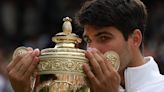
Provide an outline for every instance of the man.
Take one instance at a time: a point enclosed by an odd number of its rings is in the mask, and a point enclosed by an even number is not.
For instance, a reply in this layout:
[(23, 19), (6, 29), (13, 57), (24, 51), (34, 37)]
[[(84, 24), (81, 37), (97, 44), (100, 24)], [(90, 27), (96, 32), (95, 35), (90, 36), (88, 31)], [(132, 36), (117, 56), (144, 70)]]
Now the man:
[[(139, 0), (92, 0), (85, 3), (79, 12), (76, 17), (78, 24), (84, 28), (84, 38), (87, 43), (87, 49), (86, 56), (89, 60), (90, 66), (84, 64), (83, 68), (91, 84), (91, 92), (120, 92), (124, 88), (126, 92), (164, 92), (164, 78), (159, 72), (157, 65), (152, 57), (143, 57), (142, 52), (142, 45), (143, 33), (145, 29), (145, 26), (147, 14), (144, 4)], [(29, 53), (23, 56), (14, 58), (8, 67), (9, 76), (15, 92), (30, 92), (30, 84), (29, 80), (38, 62), (38, 56), (40, 52), (39, 50), (35, 50), (29, 49)], [(107, 62), (103, 55), (105, 52), (113, 50), (119, 54), (121, 64), (119, 70), (117, 71), (113, 68), (110, 62)], [(123, 87), (120, 90), (120, 84)]]

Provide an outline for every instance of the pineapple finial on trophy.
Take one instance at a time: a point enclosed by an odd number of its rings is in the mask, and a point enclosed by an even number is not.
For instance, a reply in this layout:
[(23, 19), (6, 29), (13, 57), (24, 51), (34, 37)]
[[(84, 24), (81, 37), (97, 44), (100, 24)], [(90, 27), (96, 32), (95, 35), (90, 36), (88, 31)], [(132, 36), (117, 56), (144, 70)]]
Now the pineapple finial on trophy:
[(72, 24), (71, 26), (72, 19), (68, 17), (64, 18), (63, 19), (64, 23), (63, 24), (63, 32), (68, 35), (69, 34), (73, 33), (72, 32)]
[(63, 29), (63, 32), (58, 33), (55, 35), (56, 36), (52, 38), (52, 41), (56, 43), (55, 48), (64, 48), (62, 47), (67, 48), (74, 48), (76, 44), (82, 43), (81, 42), (81, 38), (80, 40), (79, 36), (74, 33), (72, 33), (72, 27), (71, 23), (72, 19), (68, 17), (64, 18), (63, 17), (63, 21), (64, 21), (62, 29)]

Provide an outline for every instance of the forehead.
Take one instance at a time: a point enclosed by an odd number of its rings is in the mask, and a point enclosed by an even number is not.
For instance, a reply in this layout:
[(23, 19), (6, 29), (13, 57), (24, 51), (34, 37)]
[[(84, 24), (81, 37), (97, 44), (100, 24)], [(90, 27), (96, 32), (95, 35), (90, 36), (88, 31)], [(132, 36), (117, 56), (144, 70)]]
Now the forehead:
[(84, 31), (83, 35), (92, 36), (96, 35), (97, 34), (102, 32), (109, 33), (113, 35), (120, 35), (118, 34), (122, 35), (120, 31), (116, 28), (112, 26), (108, 27), (103, 27), (99, 28), (101, 27), (97, 27), (90, 25), (85, 25), (84, 27)]

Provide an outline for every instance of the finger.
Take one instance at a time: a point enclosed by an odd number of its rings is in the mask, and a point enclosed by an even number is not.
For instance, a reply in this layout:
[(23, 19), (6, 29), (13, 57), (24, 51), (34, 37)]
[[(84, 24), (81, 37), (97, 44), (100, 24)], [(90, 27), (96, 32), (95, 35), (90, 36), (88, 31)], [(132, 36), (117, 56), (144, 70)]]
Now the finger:
[(93, 54), (99, 64), (101, 69), (104, 74), (108, 72), (109, 71), (106, 64), (105, 63), (106, 61), (103, 55), (101, 54), (103, 53), (101, 53), (96, 49), (95, 48)]
[[(22, 76), (22, 75), (19, 71), (22, 66), (21, 58), (22, 59), (21, 57), (20, 61), (19, 59), (17, 63), (16, 61), (16, 63), (11, 69), (8, 73), (9, 77), (9, 78), (14, 79), (12, 78), (17, 79), (18, 79), (18, 76)], [(25, 57), (27, 54), (24, 56)], [(16, 58), (15, 57), (15, 59), (16, 59)]]
[(106, 63), (107, 67), (110, 71), (116, 70), (113, 66), (111, 62), (109, 61), (104, 62)]
[(33, 48), (29, 47), (27, 47), (28, 52), (29, 51), (33, 51)]
[(20, 68), (19, 72), (24, 75), (24, 74), (33, 62), (34, 57), (38, 56), (39, 54), (39, 49), (35, 49), (32, 53), (30, 53), (20, 61), (22, 61), (22, 66), (24, 66)]
[(89, 66), (86, 64), (84, 64), (83, 67), (83, 69), (91, 84), (99, 83), (98, 82), (98, 81), (94, 74), (91, 70)]
[(115, 69), (110, 61), (108, 61), (104, 55), (99, 51), (95, 48), (93, 48), (103, 60), (105, 64), (105, 66), (106, 66), (108, 70), (112, 70)]
[[(107, 60), (105, 56), (99, 51), (97, 49), (97, 51), (102, 58), (103, 56), (103, 59), (107, 69), (110, 71), (114, 69), (114, 68), (111, 62)], [(108, 73), (107, 71), (106, 73)]]
[(30, 65), (27, 63), (30, 63), (30, 59), (32, 61), (30, 56), (31, 54), (32, 53), (27, 53), (15, 66), (14, 68), (18, 75), (22, 76), (26, 70), (26, 68)]
[(34, 72), (35, 71), (37, 66), (39, 62), (39, 57), (34, 57), (33, 61), (29, 67), (28, 66), (27, 70), (24, 75), (25, 78), (29, 78)]
[(12, 70), (10, 69), (13, 69), (17, 63), (21, 60), (22, 57), (19, 55), (17, 56), (13, 59), (12, 60), (9, 64), (8, 63), (7, 70), (8, 72)]
[[(19, 54), (14, 57), (16, 58), (12, 58), (12, 61), (8, 64), (7, 69), (8, 73), (14, 66), (15, 68), (16, 63), (17, 65), (18, 63), (22, 58), (22, 57), (26, 55), (26, 53), (23, 54), (25, 55), (21, 55)], [(34, 50), (30, 47), (28, 48), (26, 49), (30, 51)]]
[(40, 50), (38, 48), (34, 50), (35, 55), (38, 56), (41, 54)]
[(93, 71), (95, 75), (95, 76), (100, 78), (102, 74), (103, 74), (101, 69), (99, 65), (92, 52), (94, 50), (90, 50), (86, 52), (86, 55), (89, 60), (90, 63)]

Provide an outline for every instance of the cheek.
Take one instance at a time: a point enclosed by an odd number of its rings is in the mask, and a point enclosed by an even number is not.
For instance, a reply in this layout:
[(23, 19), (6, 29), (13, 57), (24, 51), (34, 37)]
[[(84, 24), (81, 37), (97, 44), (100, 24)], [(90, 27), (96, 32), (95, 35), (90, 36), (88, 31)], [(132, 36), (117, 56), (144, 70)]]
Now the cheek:
[(97, 48), (100, 52), (104, 54), (106, 52), (112, 50), (114, 50), (113, 46), (109, 45), (101, 44), (103, 45), (99, 45)]
[(87, 44), (87, 48), (95, 48), (99, 50), (100, 52), (104, 54), (105, 52), (111, 50), (112, 46), (108, 44), (103, 44), (92, 41), (94, 42)]
[(130, 54), (127, 52), (122, 52), (120, 55), (120, 69), (119, 70), (121, 71), (127, 68), (131, 60), (130, 59)]
[(124, 70), (129, 64), (131, 60), (131, 54), (129, 50), (128, 45), (124, 45), (124, 47), (119, 51), (120, 61), (121, 65), (120, 66), (120, 70)]
[(101, 49), (100, 49), (102, 53), (106, 53), (104, 52), (109, 51), (111, 50), (116, 52), (119, 53), (123, 50), (121, 49), (124, 49), (125, 43), (124, 45), (124, 41), (118, 40), (113, 40), (109, 42), (101, 45)]
[(100, 52), (104, 54), (106, 51), (111, 50), (109, 48), (111, 47), (100, 44), (95, 44), (91, 43), (93, 44), (87, 44), (87, 49), (90, 48), (95, 48), (99, 50)]
[(117, 53), (121, 52), (121, 51), (123, 48), (123, 46), (119, 44), (120, 45), (113, 43), (107, 43), (105, 44), (97, 44), (95, 48), (97, 48), (100, 52), (104, 54), (106, 52), (111, 50), (117, 52)]

